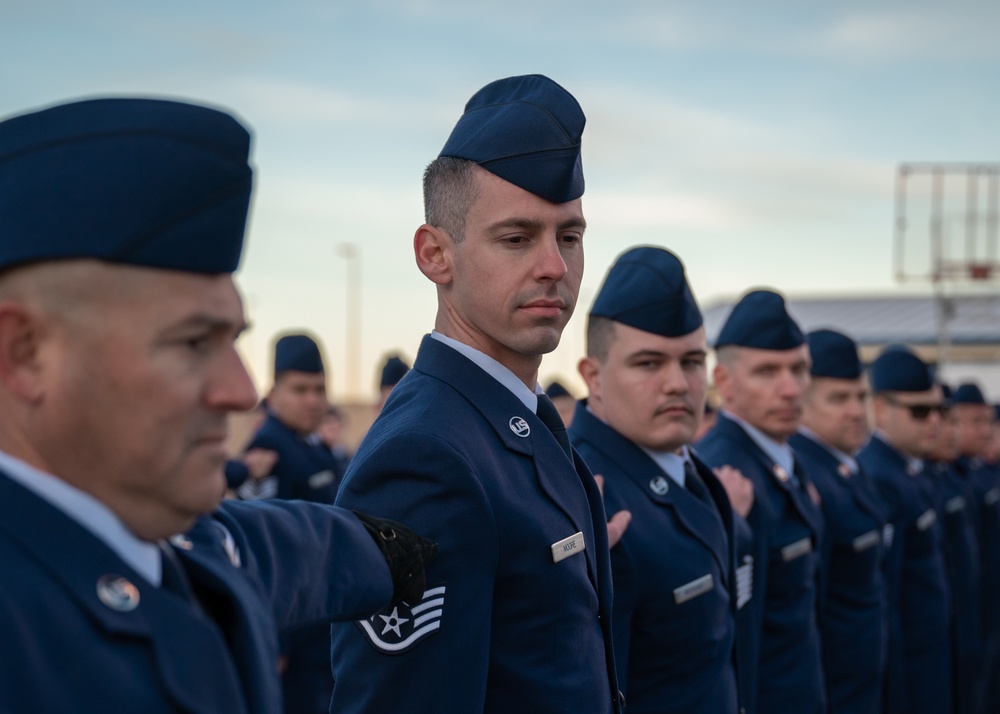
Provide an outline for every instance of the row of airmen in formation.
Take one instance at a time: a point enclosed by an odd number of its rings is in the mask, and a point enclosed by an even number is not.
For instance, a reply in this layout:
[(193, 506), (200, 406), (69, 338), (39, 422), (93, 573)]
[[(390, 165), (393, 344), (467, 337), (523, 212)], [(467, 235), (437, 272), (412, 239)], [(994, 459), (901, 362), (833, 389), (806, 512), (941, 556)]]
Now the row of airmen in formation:
[(989, 445), (995, 412), (972, 382), (950, 390), (904, 345), (888, 348), (864, 371), (850, 337), (826, 329), (804, 335), (776, 291), (753, 290), (735, 306), (715, 341), (714, 385), (722, 401), (715, 424), (696, 442), (709, 384), (706, 331), (679, 258), (661, 247), (630, 248), (612, 265), (588, 314), (587, 353), (578, 365), (589, 394), (575, 405), (569, 430), (536, 379), (543, 355), (554, 350), (574, 309), (583, 273), (583, 110), (568, 91), (544, 76), (499, 79), (476, 92), (424, 178), (425, 219), (411, 242), (417, 265), (437, 291), (437, 320), (349, 464), (313, 437), (326, 407), (321, 351), (306, 334), (278, 340), (269, 412), (242, 459), (225, 469), (238, 498), (222, 501), (225, 416), (256, 404), (256, 393), (234, 347), (246, 318), (231, 275), (239, 263), (252, 183), (247, 130), (223, 112), (178, 102), (128, 98), (75, 102), (0, 122), (0, 558), (6, 575), (0, 589), (0, 710), (19, 712), (332, 712), (356, 714), (582, 714), (992, 714), (1000, 710), (1000, 480)]
[[(726, 712), (913, 712), (975, 714), (1000, 711), (1000, 560), (1000, 407), (991, 406), (975, 382), (954, 389), (934, 379), (933, 370), (902, 344), (888, 348), (865, 373), (854, 341), (833, 329), (802, 333), (776, 292), (756, 290), (740, 300), (716, 341), (715, 384), (723, 403), (720, 414), (707, 405), (706, 344), (700, 315), (677, 258), (662, 248), (640, 247), (619, 256), (596, 300), (588, 322), (588, 355), (579, 365), (590, 395), (577, 403), (558, 382), (548, 388), (577, 450), (603, 480), (607, 512), (628, 511), (631, 523), (611, 552), (615, 657), (629, 711)], [(252, 474), (241, 461), (230, 462), (231, 484), (244, 499), (274, 496), (332, 502), (348, 464), (343, 448), (326, 436), (325, 377), (319, 347), (307, 334), (280, 337), (275, 346), (275, 377), (266, 418), (244, 455), (268, 460)], [(328, 632), (321, 626), (315, 632), (311, 674), (301, 671), (303, 638), (288, 643), (287, 711), (324, 711), (334, 686), (327, 662)], [(380, 405), (410, 367), (395, 355), (382, 366)], [(656, 316), (630, 316), (643, 302), (658, 304)], [(313, 709), (302, 698), (316, 695)]]

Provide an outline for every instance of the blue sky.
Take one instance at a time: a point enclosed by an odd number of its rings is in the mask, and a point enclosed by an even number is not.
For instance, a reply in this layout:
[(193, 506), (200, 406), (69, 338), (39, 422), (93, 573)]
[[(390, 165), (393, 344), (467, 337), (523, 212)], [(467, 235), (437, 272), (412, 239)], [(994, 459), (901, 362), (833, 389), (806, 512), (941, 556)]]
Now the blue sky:
[[(134, 94), (180, 97), (226, 107), (252, 127), (257, 183), (246, 254), (238, 277), (254, 327), (241, 344), (261, 388), (267, 385), (270, 340), (278, 331), (305, 327), (323, 338), (336, 394), (373, 394), (376, 364), (383, 353), (399, 349), (410, 358), (434, 319), (434, 289), (414, 267), (409, 243), (422, 218), (419, 175), (437, 153), (471, 93), (494, 78), (530, 72), (546, 73), (576, 95), (589, 118), (584, 143), (587, 269), (579, 308), (559, 349), (543, 362), (541, 377), (571, 376), (583, 347), (584, 315), (613, 257), (635, 243), (661, 244), (681, 255), (702, 305), (766, 284), (792, 295), (907, 290), (892, 279), (893, 179), (901, 161), (998, 161), (1000, 2), (838, 2), (578, 2), (417, 0), (409, 2), (143, 2), (0, 0), (0, 116), (78, 96)], [(336, 249), (346, 242), (359, 247), (363, 289), (360, 375), (347, 374), (345, 260)]]

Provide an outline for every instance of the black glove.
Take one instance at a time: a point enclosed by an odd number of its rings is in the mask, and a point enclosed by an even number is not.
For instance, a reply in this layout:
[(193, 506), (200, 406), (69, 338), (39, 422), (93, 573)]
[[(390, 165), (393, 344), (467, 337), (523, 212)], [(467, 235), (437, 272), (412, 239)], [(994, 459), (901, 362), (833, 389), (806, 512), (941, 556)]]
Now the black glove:
[(400, 523), (387, 519), (377, 518), (358, 511), (353, 512), (366, 528), (377, 544), (386, 560), (394, 584), (393, 603), (403, 601), (414, 604), (420, 601), (426, 588), (425, 566), (435, 557), (438, 547), (436, 543), (424, 538)]

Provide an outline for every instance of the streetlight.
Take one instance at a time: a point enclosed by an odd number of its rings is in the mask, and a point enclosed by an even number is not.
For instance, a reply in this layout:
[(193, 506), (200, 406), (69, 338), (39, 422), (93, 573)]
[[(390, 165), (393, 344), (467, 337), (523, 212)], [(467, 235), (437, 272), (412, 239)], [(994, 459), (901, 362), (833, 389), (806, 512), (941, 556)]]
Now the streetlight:
[(346, 260), (346, 299), (345, 303), (346, 321), (345, 360), (348, 392), (359, 398), (361, 394), (360, 382), (361, 344), (361, 260), (360, 249), (352, 243), (341, 243), (336, 246), (337, 253)]

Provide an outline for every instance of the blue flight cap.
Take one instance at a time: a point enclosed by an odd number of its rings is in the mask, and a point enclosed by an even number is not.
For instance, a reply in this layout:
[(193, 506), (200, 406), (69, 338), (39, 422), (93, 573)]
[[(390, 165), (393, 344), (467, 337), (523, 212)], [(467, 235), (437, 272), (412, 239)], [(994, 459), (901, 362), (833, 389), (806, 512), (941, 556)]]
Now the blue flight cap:
[(275, 344), (274, 371), (275, 378), (287, 371), (296, 371), (308, 373), (324, 373), (323, 362), (317, 342), (307, 334), (290, 334), (281, 337)]
[(571, 94), (550, 79), (541, 75), (524, 75), (497, 80), (480, 89), (469, 101), (439, 156), (470, 160), (499, 177), (552, 203), (565, 203), (579, 198), (585, 192), (581, 157), (581, 139), (586, 119), (579, 104)]
[(396, 355), (388, 357), (383, 366), (381, 371), (380, 382), (380, 388), (394, 386), (399, 383), (409, 370), (410, 366), (406, 362)]
[(891, 345), (885, 349), (870, 367), (871, 386), (874, 393), (891, 391), (908, 392), (922, 392), (932, 390), (935, 382), (931, 368), (908, 348), (902, 345)]
[(687, 282), (683, 264), (672, 252), (658, 247), (635, 247), (620, 255), (609, 271), (590, 311), (590, 316), (604, 317), (640, 330), (670, 338), (690, 334), (703, 325), (702, 315)]
[(950, 406), (953, 402), (954, 393), (949, 385), (943, 382), (938, 383), (941, 388), (943, 401)]
[(233, 272), (239, 264), (253, 176), (248, 161), (250, 134), (231, 116), (209, 108), (172, 101), (116, 98), (79, 101), (11, 118), (0, 125), (0, 269), (37, 261), (84, 258), (148, 267), (214, 274)]
[(974, 383), (964, 383), (958, 386), (953, 395), (953, 404), (969, 404), (986, 405), (987, 403), (983, 394), (979, 386)]
[(552, 399), (563, 397), (568, 397), (573, 398), (573, 396), (561, 382), (553, 380), (545, 390), (546, 394)]
[(832, 330), (824, 329), (810, 332), (807, 336), (811, 360), (811, 376), (816, 377), (822, 377), (842, 379), (856, 379), (862, 374), (863, 370), (858, 354), (855, 342), (846, 335)]
[(749, 292), (738, 302), (729, 315), (718, 336), (715, 345), (717, 349), (726, 346), (736, 346), (777, 351), (793, 349), (805, 343), (805, 338), (797, 323), (792, 319), (787, 310), (784, 298), (776, 292), (761, 289)]

